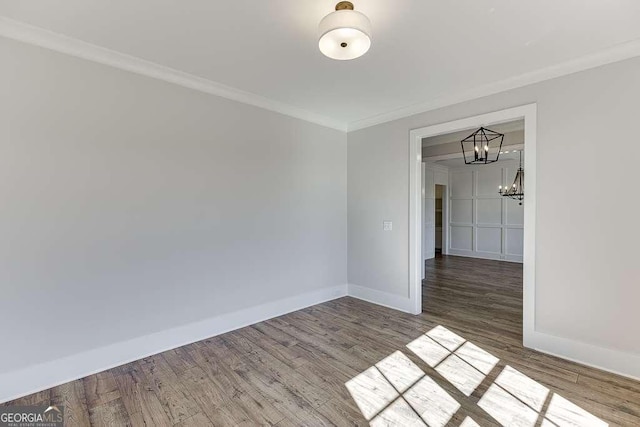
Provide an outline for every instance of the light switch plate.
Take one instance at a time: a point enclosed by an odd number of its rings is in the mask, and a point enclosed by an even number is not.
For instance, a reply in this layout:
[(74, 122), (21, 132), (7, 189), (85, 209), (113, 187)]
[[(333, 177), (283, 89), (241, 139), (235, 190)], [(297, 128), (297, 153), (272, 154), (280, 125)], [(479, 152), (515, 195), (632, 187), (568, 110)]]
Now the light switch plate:
[(387, 220), (383, 221), (383, 231), (392, 231), (392, 226), (393, 228), (392, 221), (385, 221)]

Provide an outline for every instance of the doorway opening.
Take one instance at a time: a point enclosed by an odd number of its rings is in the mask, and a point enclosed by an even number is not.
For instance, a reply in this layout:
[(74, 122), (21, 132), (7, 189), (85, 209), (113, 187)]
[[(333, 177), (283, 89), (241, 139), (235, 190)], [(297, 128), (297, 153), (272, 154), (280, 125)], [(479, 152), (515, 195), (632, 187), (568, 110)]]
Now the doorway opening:
[(435, 221), (434, 237), (435, 249), (435, 254), (438, 255), (443, 253), (443, 235), (444, 231), (443, 224), (443, 206), (444, 194), (446, 186), (439, 184), (435, 184), (435, 205), (434, 209)]
[(481, 259), (506, 261), (523, 263), (524, 227), (524, 207), (520, 200), (515, 200), (504, 195), (506, 190), (513, 187), (524, 152), (524, 119), (492, 125), (491, 129), (504, 135), (502, 143), (495, 146), (497, 160), (491, 163), (474, 165), (466, 164), (460, 149), (460, 140), (475, 129), (468, 129), (422, 139), (422, 159), (425, 166), (423, 170), (425, 223), (422, 230), (425, 244), (423, 251), (425, 260), (430, 259), (439, 253)]
[[(453, 287), (461, 286), (459, 294), (466, 297), (459, 309), (488, 304), (497, 306), (502, 303), (522, 321), (520, 331), (524, 345), (528, 347), (534, 337), (535, 289), (535, 148), (536, 105), (532, 104), (427, 127), (411, 131), (410, 234), (410, 298), (416, 314), (422, 312), (423, 300), (423, 279), (429, 274), (442, 277), (444, 271), (449, 271), (447, 278)], [(494, 164), (469, 165), (464, 163), (460, 141), (480, 127), (484, 127), (506, 135), (500, 161)], [(499, 186), (511, 186), (518, 168), (518, 158), (526, 145), (526, 154), (523, 158), (525, 173), (525, 197), (523, 205), (499, 194)], [(493, 284), (506, 285), (503, 301), (480, 301), (472, 296), (476, 290), (479, 295), (491, 293), (487, 286)], [(437, 301), (445, 295), (429, 295), (430, 289), (425, 289), (425, 300)], [(427, 259), (435, 259), (431, 270), (425, 271)], [(453, 296), (448, 289), (445, 298)]]
[[(497, 144), (487, 147), (496, 160), (492, 163), (468, 164), (461, 151), (461, 141), (478, 129), (471, 128), (422, 139), (422, 152), (425, 202), (424, 209), (433, 213), (425, 215), (425, 224), (422, 230), (426, 246), (424, 269), (422, 311), (433, 312), (448, 306), (454, 313), (457, 307), (464, 307), (465, 315), (479, 322), (486, 322), (492, 332), (504, 336), (511, 335), (522, 341), (522, 265), (524, 226), (524, 208), (520, 201), (504, 196), (506, 189), (514, 188), (511, 182), (519, 171), (519, 160), (524, 151), (524, 119), (492, 125), (486, 130), (494, 135), (502, 135)], [(455, 325), (458, 317), (454, 315), (448, 321)], [(444, 229), (449, 230), (450, 238), (444, 239)]]

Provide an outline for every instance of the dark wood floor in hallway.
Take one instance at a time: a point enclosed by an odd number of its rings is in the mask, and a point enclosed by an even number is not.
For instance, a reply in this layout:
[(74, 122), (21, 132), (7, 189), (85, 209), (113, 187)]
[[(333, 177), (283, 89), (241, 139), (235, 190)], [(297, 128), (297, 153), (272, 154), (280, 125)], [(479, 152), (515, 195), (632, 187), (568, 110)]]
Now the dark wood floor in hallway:
[(499, 334), (503, 339), (507, 338), (518, 345), (522, 344), (522, 331), (523, 271), (522, 264), (481, 259), (439, 255), (434, 259), (428, 260), (425, 264), (425, 279), (423, 283), (423, 312), (427, 315), (440, 317), (448, 325), (454, 326), (458, 329), (482, 325), (482, 329), (493, 334)]
[(411, 425), (448, 426), (501, 425), (544, 426), (581, 425), (640, 425), (640, 382), (522, 348), (522, 266), (517, 264), (445, 256), (426, 262), (426, 279), (423, 285), (424, 313), (416, 317), (348, 297), (335, 300), (163, 353), (22, 398), (9, 404), (64, 404), (67, 426), (138, 426), (275, 425), (279, 426), (320, 425)]

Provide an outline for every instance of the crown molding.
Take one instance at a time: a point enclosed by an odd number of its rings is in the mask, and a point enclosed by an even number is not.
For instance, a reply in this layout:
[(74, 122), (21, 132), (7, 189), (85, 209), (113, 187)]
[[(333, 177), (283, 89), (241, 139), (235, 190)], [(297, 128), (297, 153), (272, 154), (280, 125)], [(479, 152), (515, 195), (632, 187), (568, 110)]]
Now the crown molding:
[(531, 72), (526, 73), (448, 96), (440, 97), (424, 103), (420, 103), (366, 118), (350, 122), (347, 129), (350, 132), (374, 126), (380, 124), (464, 102), (507, 91), (586, 70), (640, 56), (640, 39), (635, 39), (594, 53)]
[(347, 128), (346, 123), (287, 104), (244, 91), (210, 80), (177, 70), (129, 55), (105, 48), (70, 37), (8, 18), (0, 16), (0, 36), (41, 47), (80, 58), (167, 82), (202, 92), (275, 112), (316, 124), (345, 132)]
[(35, 26), (0, 16), (0, 36), (1, 36), (131, 72), (246, 104), (345, 132), (351, 132), (395, 120), (518, 88), (631, 58), (640, 56), (640, 39), (629, 41), (598, 52), (548, 67), (451, 95), (437, 98), (424, 103), (420, 103), (347, 123), (284, 103), (267, 98), (213, 81), (129, 55), (105, 48)]

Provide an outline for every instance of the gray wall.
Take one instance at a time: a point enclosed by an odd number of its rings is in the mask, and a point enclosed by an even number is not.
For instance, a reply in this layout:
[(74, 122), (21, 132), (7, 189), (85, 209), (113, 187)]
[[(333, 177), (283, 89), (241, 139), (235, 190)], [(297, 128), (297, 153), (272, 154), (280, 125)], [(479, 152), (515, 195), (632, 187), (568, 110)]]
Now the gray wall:
[(346, 283), (346, 135), (338, 131), (20, 43), (0, 38), (0, 195), (0, 343), (0, 373), (279, 299)]
[[(360, 130), (348, 134), (348, 283), (400, 296), (408, 296), (408, 264), (409, 130), (534, 102), (538, 102), (537, 155), (537, 190), (536, 329), (541, 332), (630, 353), (640, 354), (637, 326), (640, 322), (640, 312), (637, 308), (640, 299), (638, 245), (640, 241), (639, 204), (637, 195), (638, 123), (640, 116), (640, 57), (630, 60)], [(394, 220), (393, 232), (382, 232), (382, 219)]]

